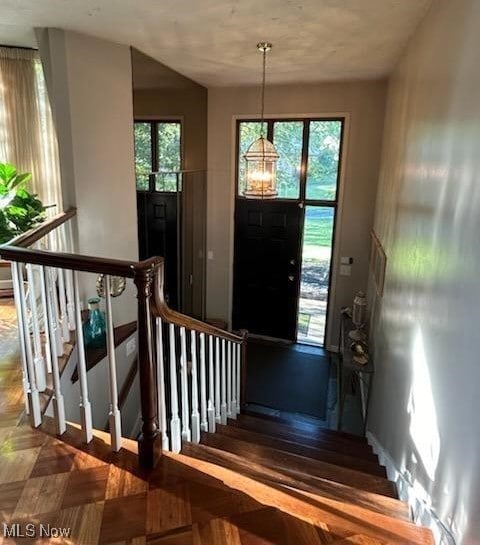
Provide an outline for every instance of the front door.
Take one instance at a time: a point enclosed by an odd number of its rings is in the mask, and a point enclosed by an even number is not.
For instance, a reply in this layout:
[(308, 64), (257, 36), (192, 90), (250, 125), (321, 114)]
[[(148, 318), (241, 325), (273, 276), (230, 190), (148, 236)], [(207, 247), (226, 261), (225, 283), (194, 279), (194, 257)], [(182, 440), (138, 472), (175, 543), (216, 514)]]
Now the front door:
[(299, 255), (301, 209), (297, 203), (285, 201), (263, 201), (243, 199), (237, 203), (235, 215), (235, 246), (234, 291), (235, 300), (233, 322), (235, 329), (245, 329), (256, 334), (294, 341), (296, 335), (298, 294), (298, 282), (300, 270)]
[(343, 129), (343, 119), (310, 119), (266, 120), (263, 130), (274, 144), (280, 156), (277, 167), (277, 198), (270, 200), (247, 199), (243, 195), (246, 177), (243, 155), (250, 145), (260, 135), (261, 123), (253, 120), (242, 120), (237, 123), (237, 191), (235, 207), (233, 323), (235, 329), (247, 329), (251, 334), (318, 345), (325, 344), (335, 222), (338, 199), (338, 188)]

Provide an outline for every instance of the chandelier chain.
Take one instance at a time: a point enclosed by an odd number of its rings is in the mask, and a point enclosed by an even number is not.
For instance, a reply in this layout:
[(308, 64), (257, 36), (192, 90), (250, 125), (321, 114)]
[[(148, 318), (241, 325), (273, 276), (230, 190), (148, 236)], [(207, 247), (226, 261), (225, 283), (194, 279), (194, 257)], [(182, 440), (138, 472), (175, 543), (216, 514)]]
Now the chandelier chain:
[(262, 78), (261, 101), (261, 135), (263, 138), (264, 134), (264, 113), (265, 95), (266, 73), (266, 55), (267, 49), (263, 47), (263, 73)]

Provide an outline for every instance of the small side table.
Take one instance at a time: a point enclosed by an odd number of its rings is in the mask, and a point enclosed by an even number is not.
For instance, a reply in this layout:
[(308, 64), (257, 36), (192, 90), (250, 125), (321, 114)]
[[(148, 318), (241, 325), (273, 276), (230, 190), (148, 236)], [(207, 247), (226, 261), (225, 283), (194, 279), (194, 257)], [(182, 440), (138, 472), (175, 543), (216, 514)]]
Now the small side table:
[(370, 354), (368, 363), (362, 365), (354, 361), (352, 352), (349, 347), (353, 341), (349, 338), (349, 331), (356, 329), (351, 318), (342, 311), (340, 322), (339, 350), (338, 363), (339, 398), (338, 419), (338, 429), (340, 432), (342, 428), (345, 400), (348, 389), (351, 385), (354, 377), (358, 379), (359, 386), (361, 391), (362, 401), (362, 414), (364, 426), (363, 430), (365, 435), (370, 399), (372, 378), (374, 371), (373, 361)]

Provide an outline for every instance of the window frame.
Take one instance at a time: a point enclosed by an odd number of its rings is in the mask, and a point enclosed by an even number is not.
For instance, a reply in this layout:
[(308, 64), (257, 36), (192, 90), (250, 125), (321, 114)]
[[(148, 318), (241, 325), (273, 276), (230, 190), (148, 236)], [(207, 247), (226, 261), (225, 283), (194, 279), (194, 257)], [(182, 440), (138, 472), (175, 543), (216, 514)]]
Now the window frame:
[[(274, 124), (277, 122), (303, 122), (302, 148), (300, 169), (299, 184), (300, 189), (298, 198), (292, 198), (278, 197), (268, 200), (304, 203), (305, 206), (310, 205), (338, 207), (339, 197), (342, 174), (345, 133), (346, 117), (342, 116), (333, 116), (331, 117), (268, 117), (263, 120), (267, 125), (267, 138), (273, 142), (274, 130)], [(319, 122), (317, 121), (334, 122), (336, 121), (341, 123), (339, 153), (336, 183), (335, 199), (328, 200), (324, 199), (306, 199), (308, 159), (308, 152), (310, 132), (310, 122)], [(240, 127), (241, 123), (260, 122), (260, 118), (237, 118), (235, 128), (236, 141), (235, 146), (235, 199), (249, 199), (240, 193), (239, 167), (240, 136)]]
[[(146, 123), (150, 124), (151, 161), (152, 171), (150, 172), (158, 172), (158, 124), (164, 124), (171, 123), (180, 125), (180, 170), (183, 170), (184, 166), (184, 123), (182, 118), (145, 117), (140, 116), (134, 118), (134, 127), (136, 123)], [(136, 184), (136, 176), (135, 181), (136, 191), (144, 193), (152, 192), (163, 193), (174, 193), (171, 191), (167, 192), (161, 191), (157, 191), (155, 187), (155, 174), (149, 174), (149, 184), (148, 189), (139, 189)], [(134, 133), (134, 154), (135, 152), (135, 131)]]

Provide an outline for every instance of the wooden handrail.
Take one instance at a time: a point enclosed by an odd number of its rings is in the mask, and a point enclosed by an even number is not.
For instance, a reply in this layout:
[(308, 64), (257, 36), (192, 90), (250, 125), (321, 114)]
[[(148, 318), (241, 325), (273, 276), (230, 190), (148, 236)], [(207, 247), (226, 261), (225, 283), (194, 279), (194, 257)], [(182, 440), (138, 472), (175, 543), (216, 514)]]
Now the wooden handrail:
[(163, 262), (163, 258), (155, 257), (139, 262), (133, 261), (103, 258), (91, 256), (36, 250), (8, 245), (0, 246), (0, 257), (6, 260), (45, 266), (100, 274), (100, 273), (130, 278), (134, 278), (140, 274), (144, 274), (148, 271), (153, 271)]
[(196, 332), (214, 336), (230, 341), (242, 344), (245, 340), (245, 336), (235, 334), (231, 332), (223, 330), (209, 324), (170, 309), (165, 300), (164, 295), (164, 285), (163, 262), (159, 265), (154, 284), (154, 290), (152, 302), (152, 314), (156, 317), (158, 317), (167, 322)]
[(77, 209), (72, 207), (66, 211), (56, 215), (52, 218), (45, 221), (38, 226), (28, 231), (17, 236), (9, 242), (8, 246), (11, 246), (27, 248), (45, 236), (49, 233), (76, 216)]
[[(76, 215), (76, 210), (72, 208), (26, 233), (15, 238), (8, 244), (0, 247), (0, 257), (9, 261), (61, 269), (129, 278), (133, 279), (137, 289), (137, 300), (138, 310), (137, 327), (138, 341), (137, 366), (131, 368), (128, 381), (122, 391), (122, 398), (125, 398), (137, 371), (139, 375), (142, 424), (141, 434), (138, 439), (138, 450), (140, 465), (145, 468), (155, 467), (162, 452), (162, 439), (159, 421), (157, 399), (158, 393), (156, 359), (154, 344), (154, 318), (158, 317), (166, 322), (201, 334), (208, 335), (242, 346), (242, 366), (241, 401), (245, 403), (245, 367), (246, 333), (236, 334), (216, 327), (170, 309), (164, 298), (164, 258), (155, 257), (142, 261), (123, 260), (40, 250), (33, 250), (30, 246)], [(111, 431), (114, 437), (117, 432)], [(82, 321), (77, 316), (77, 322)], [(75, 296), (78, 301), (78, 292)], [(117, 397), (116, 393), (111, 395)]]

